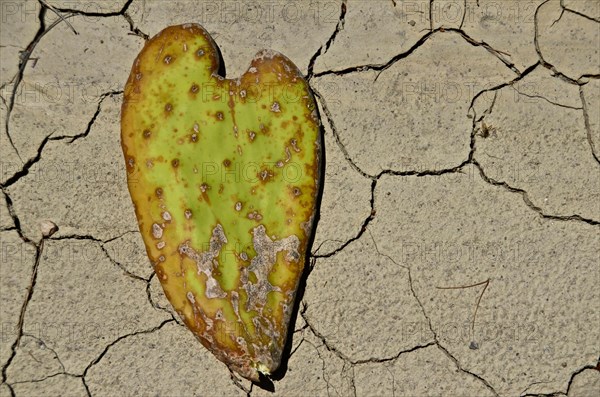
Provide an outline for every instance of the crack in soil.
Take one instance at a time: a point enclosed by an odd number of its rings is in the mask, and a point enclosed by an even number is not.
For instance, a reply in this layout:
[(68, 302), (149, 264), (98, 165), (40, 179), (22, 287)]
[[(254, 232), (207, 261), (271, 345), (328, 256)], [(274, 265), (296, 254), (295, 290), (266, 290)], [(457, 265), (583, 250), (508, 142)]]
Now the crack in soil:
[(328, 70), (316, 73), (312, 76), (317, 77), (332, 75), (342, 76), (347, 74), (368, 71), (378, 71), (375, 81), (382, 72), (389, 68), (397, 62), (408, 57), (413, 53), (432, 37), (437, 34), (442, 34), (446, 32), (457, 34), (468, 43), (475, 47), (482, 47), (502, 62), (507, 67), (516, 74), (519, 75), (522, 73), (510, 60), (506, 58), (509, 54), (503, 51), (497, 50), (484, 41), (477, 41), (462, 30), (457, 28), (448, 28), (440, 27), (429, 31), (415, 42), (409, 49), (396, 55), (386, 62), (377, 64), (367, 64), (356, 66), (352, 66), (337, 70)]
[(96, 111), (88, 123), (84, 132), (74, 135), (69, 135), (53, 136), (54, 132), (44, 137), (37, 149), (36, 155), (25, 162), (22, 168), (6, 180), (4, 183), (0, 184), (0, 189), (4, 190), (19, 181), (20, 179), (29, 174), (31, 167), (40, 161), (42, 156), (42, 153), (46, 145), (51, 141), (65, 141), (70, 144), (77, 140), (88, 136), (95, 121), (101, 110), (102, 103), (107, 97), (111, 97), (122, 94), (122, 91), (111, 91), (101, 95)]
[[(536, 52), (540, 60), (540, 63), (546, 68), (552, 71), (555, 77), (557, 77), (570, 84), (577, 85), (585, 84), (585, 78), (596, 78), (597, 75), (593, 75), (585, 74), (576, 79), (568, 76), (561, 72), (553, 65), (546, 61), (543, 55), (539, 45), (539, 31), (538, 14), (540, 10), (544, 5), (553, 0), (547, 0), (537, 6), (534, 16), (534, 44)], [(561, 14), (558, 19), (554, 21), (552, 25), (560, 20), (565, 11), (566, 10), (571, 11), (563, 7)], [(562, 5), (562, 0), (561, 1), (561, 7)]]
[(588, 107), (583, 90), (583, 85), (579, 85), (579, 92), (582, 104), (582, 108), (584, 120), (586, 131), (587, 140), (591, 150), (592, 155), (596, 162), (600, 165), (600, 159), (597, 152), (597, 149), (593, 140), (592, 133), (592, 129), (589, 114)]
[(33, 295), (35, 285), (36, 285), (40, 259), (43, 251), (45, 238), (42, 238), (39, 243), (35, 243), (29, 240), (24, 241), (34, 247), (36, 252), (34, 261), (31, 272), (29, 286), (28, 286), (24, 302), (23, 302), (19, 313), (19, 317), (17, 325), (17, 336), (10, 348), (11, 353), (8, 359), (1, 369), (1, 383), (7, 383), (7, 372), (8, 368), (14, 359), (22, 337), (24, 333), (23, 330), (23, 325), (26, 311)]
[(334, 31), (324, 45), (321, 46), (313, 55), (310, 59), (308, 67), (307, 72), (306, 80), (310, 82), (310, 80), (313, 76), (313, 69), (316, 61), (318, 57), (326, 53), (334, 42), (336, 37), (340, 31), (344, 29), (345, 21), (345, 17), (347, 9), (347, 0), (342, 0), (340, 9), (340, 13), (336, 27)]
[(152, 328), (144, 330), (138, 331), (133, 332), (119, 337), (112, 342), (108, 344), (100, 354), (87, 365), (83, 372), (81, 376), (87, 389), (87, 384), (85, 378), (92, 367), (99, 363), (112, 347), (116, 345), (123, 340), (133, 336), (145, 334), (149, 334), (157, 331), (161, 329), (166, 325), (175, 321), (171, 318), (163, 321), (158, 325)]
[(599, 23), (600, 23), (600, 19), (592, 17), (575, 10), (571, 9), (564, 5), (564, 0), (560, 0), (560, 5), (562, 9), (561, 13), (559, 17), (556, 22), (561, 19), (565, 11), (579, 16), (587, 19), (594, 22)]
[(560, 107), (567, 109), (576, 110), (583, 110), (583, 108), (581, 107), (577, 107), (554, 102), (541, 95), (539, 95), (535, 94), (535, 95), (524, 93), (520, 91), (515, 87), (511, 85), (511, 87), (514, 91), (520, 95), (530, 98), (535, 99), (541, 99), (552, 105)]

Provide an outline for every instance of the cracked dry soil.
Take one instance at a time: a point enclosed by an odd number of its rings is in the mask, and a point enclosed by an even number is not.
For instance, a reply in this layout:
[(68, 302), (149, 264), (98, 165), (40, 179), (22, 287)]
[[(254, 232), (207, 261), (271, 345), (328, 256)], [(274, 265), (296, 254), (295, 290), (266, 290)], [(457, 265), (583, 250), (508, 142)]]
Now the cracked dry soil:
[[(600, 228), (600, 3), (593, 0), (361, 0), (325, 0), (301, 2), (115, 0), (109, 1), (1, 0), (0, 5), (1, 96), (0, 309), (0, 396), (231, 395), (273, 396), (596, 396), (600, 388), (599, 245)], [(326, 150), (326, 176), (318, 226), (284, 377), (274, 382), (274, 392), (236, 378), (193, 338), (170, 307), (146, 257), (126, 187), (119, 142), (120, 101), (131, 63), (146, 39), (168, 25), (186, 22), (200, 22), (219, 43), (229, 76), (238, 76), (258, 49), (271, 48), (286, 54), (306, 73), (320, 106)], [(40, 224), (47, 219), (57, 224), (59, 232), (42, 234)]]

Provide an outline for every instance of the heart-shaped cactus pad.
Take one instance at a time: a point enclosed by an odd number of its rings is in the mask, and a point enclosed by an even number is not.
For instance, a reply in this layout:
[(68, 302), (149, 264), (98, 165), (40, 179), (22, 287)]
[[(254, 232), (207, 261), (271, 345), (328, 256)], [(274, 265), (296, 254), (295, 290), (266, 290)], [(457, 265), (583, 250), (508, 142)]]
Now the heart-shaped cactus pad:
[(295, 65), (281, 54), (267, 50), (260, 51), (240, 79), (226, 79), (219, 76), (220, 54), (210, 35), (198, 24), (186, 24), (166, 28), (147, 42), (135, 61), (124, 91), (121, 120), (121, 137), (127, 172), (128, 186), (148, 255), (170, 303), (202, 344), (231, 369), (251, 380), (258, 380), (259, 373), (270, 374), (279, 366), (314, 223), (320, 185), (321, 137), (315, 102), (307, 83)]

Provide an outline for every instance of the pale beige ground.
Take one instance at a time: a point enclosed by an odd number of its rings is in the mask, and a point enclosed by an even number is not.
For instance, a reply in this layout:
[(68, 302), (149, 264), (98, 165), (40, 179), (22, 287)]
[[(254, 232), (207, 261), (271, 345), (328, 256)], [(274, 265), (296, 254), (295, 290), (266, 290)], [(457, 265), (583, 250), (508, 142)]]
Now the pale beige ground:
[[(599, 247), (600, 237), (600, 2), (593, 0), (320, 1), (316, 2), (190, 1), (1, 1), (0, 49), (1, 53), (0, 347), (1, 396), (118, 396), (127, 395), (270, 396), (597, 396), (600, 389)], [(319, 103), (324, 128), (327, 159), (324, 194), (313, 252), (314, 268), (308, 277), (286, 373), (271, 393), (245, 381), (234, 382), (227, 369), (200, 345), (173, 314), (147, 260), (125, 184), (124, 166), (119, 144), (119, 116), (122, 90), (134, 57), (144, 44), (144, 34), (153, 35), (168, 25), (196, 21), (209, 30), (221, 48), (229, 76), (242, 74), (256, 50), (269, 47), (287, 55), (308, 75)], [(48, 219), (61, 229), (50, 237), (43, 237), (39, 225)]]

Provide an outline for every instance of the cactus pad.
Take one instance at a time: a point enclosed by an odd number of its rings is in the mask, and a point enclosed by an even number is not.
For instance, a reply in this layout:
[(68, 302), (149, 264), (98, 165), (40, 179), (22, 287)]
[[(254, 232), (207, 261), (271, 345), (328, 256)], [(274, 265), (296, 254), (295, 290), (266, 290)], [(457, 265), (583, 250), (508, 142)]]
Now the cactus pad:
[(315, 102), (306, 82), (295, 65), (281, 54), (265, 50), (258, 53), (240, 79), (226, 79), (217, 75), (221, 61), (217, 48), (209, 34), (199, 25), (187, 24), (167, 28), (148, 41), (135, 61), (125, 88), (121, 119), (121, 137), (127, 172), (128, 186), (148, 255), (169, 301), (200, 342), (231, 369), (251, 380), (258, 380), (259, 373), (270, 374), (279, 366), (297, 288), (303, 269), (315, 215), (320, 181), (320, 134)]

